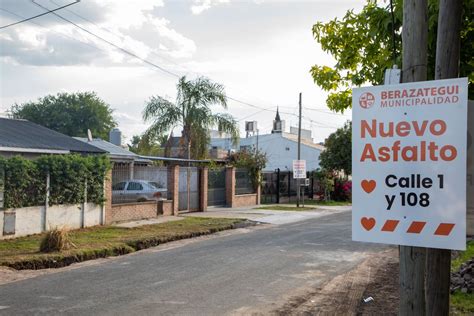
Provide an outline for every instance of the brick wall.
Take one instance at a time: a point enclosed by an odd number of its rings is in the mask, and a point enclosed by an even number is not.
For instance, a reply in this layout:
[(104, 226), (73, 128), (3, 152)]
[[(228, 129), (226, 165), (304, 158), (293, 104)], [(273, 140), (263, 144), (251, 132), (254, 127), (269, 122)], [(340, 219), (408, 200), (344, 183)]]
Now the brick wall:
[(158, 214), (161, 215), (165, 216), (169, 216), (173, 215), (173, 201), (169, 200), (161, 200), (163, 201), (158, 201)]
[(105, 191), (105, 197), (106, 201), (104, 203), (104, 213), (103, 219), (101, 224), (106, 224), (111, 222), (111, 218), (110, 218), (112, 211), (112, 169), (110, 169), (107, 173), (105, 181), (104, 189)]
[(148, 202), (116, 204), (112, 205), (111, 210), (108, 214), (107, 220), (107, 224), (115, 222), (144, 219), (155, 218), (157, 217), (157, 212), (158, 208), (157, 206), (157, 202), (153, 201)]
[(227, 167), (226, 172), (226, 199), (228, 207), (238, 207), (259, 205), (260, 201), (261, 189), (259, 185), (257, 188), (257, 192), (253, 194), (235, 195), (235, 183), (236, 185), (235, 176), (235, 167)]
[(168, 177), (168, 189), (170, 193), (169, 199), (170, 198), (173, 202), (172, 209), (172, 215), (178, 215), (179, 199), (179, 168), (178, 164), (173, 166), (169, 166)]

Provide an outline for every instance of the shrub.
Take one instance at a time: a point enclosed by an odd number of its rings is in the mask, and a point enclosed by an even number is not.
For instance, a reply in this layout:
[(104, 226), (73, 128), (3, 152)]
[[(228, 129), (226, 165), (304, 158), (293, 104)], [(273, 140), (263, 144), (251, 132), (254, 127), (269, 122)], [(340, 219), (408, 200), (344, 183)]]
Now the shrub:
[(63, 228), (57, 228), (57, 227), (52, 230), (48, 231), (44, 237), (41, 241), (40, 248), (40, 252), (46, 253), (53, 252), (58, 252), (69, 249), (75, 245), (70, 241), (69, 235), (67, 229)]
[(351, 201), (352, 199), (352, 182), (346, 180), (338, 179), (336, 180), (335, 181), (334, 192), (333, 197), (335, 201)]

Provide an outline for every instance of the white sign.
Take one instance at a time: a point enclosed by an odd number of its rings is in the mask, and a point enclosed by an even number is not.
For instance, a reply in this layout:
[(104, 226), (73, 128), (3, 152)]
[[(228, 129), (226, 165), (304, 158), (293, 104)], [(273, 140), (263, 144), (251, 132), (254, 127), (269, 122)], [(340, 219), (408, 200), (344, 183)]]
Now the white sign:
[(306, 178), (306, 160), (293, 160), (293, 178), (296, 179), (302, 179)]
[(466, 245), (466, 161), (467, 125), (467, 78), (420, 82), (353, 89), (353, 145), (352, 149), (353, 191), (352, 240), (413, 246), (464, 250)]

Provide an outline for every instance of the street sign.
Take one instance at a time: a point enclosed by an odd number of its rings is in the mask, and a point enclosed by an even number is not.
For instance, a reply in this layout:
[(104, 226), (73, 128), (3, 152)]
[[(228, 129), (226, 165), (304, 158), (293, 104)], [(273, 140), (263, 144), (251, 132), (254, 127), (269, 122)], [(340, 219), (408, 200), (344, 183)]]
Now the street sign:
[(302, 179), (306, 178), (306, 160), (293, 160), (293, 178), (296, 179)]
[(466, 245), (466, 180), (467, 106), (467, 78), (453, 79), (380, 86), (353, 89), (353, 143), (352, 151), (353, 187), (352, 240), (412, 246), (464, 250)]

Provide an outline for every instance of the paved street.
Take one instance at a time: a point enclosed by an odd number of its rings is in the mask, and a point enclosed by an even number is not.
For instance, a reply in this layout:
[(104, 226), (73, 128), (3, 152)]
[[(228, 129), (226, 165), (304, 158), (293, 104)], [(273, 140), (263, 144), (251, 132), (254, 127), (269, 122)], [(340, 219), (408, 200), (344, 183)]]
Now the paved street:
[(335, 214), (282, 225), (273, 225), (268, 228), (241, 229), (244, 233), (227, 233), (220, 237), (185, 243), (178, 247), (160, 247), (96, 264), (80, 267), (0, 286), (0, 315), (49, 314), (64, 313), (82, 315), (98, 314), (115, 315), (144, 314), (177, 315), (206, 315), (243, 314), (247, 311), (267, 311), (279, 306), (299, 289), (314, 286), (353, 268), (371, 253), (385, 249), (381, 245), (350, 242), (350, 212), (340, 212)]

